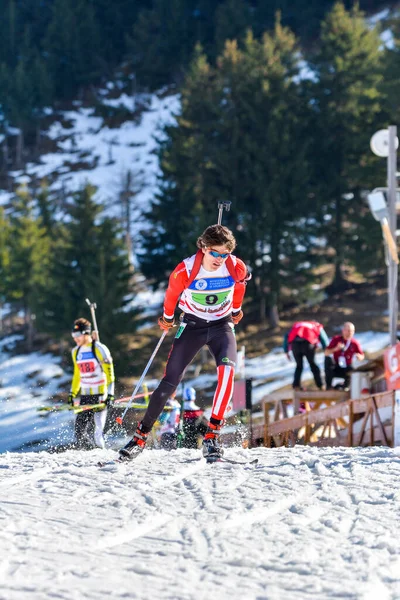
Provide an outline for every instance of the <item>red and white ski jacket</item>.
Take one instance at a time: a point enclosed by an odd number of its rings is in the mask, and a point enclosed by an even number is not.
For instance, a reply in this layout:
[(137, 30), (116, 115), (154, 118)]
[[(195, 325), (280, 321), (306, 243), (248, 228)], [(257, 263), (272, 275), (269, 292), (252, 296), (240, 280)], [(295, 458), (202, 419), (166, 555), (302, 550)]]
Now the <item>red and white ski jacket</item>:
[(207, 271), (201, 266), (195, 278), (188, 288), (187, 286), (196, 255), (183, 260), (170, 275), (168, 287), (166, 291), (164, 303), (164, 317), (169, 319), (173, 318), (176, 305), (179, 298), (179, 308), (185, 313), (194, 315), (207, 321), (215, 321), (228, 315), (233, 311), (240, 311), (246, 287), (245, 280), (247, 273), (246, 267), (242, 260), (231, 254), (231, 256), (237, 275), (238, 282), (234, 280), (225, 263), (215, 271)]

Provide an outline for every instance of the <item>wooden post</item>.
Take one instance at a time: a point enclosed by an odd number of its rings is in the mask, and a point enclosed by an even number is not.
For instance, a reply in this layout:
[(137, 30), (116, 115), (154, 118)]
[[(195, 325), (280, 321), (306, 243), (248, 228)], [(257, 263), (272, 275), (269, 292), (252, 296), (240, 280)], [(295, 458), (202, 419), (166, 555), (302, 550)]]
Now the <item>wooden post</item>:
[(367, 404), (367, 409), (364, 415), (363, 420), (361, 426), (361, 428), (359, 440), (357, 446), (361, 446), (365, 432), (370, 412), (369, 401), (368, 399)]
[(268, 404), (265, 400), (264, 403), (264, 446), (266, 447), (270, 447), (270, 437), (268, 433), (269, 421), (269, 408)]
[(372, 397), (370, 401), (371, 405), (370, 414), (370, 446), (373, 446), (374, 444), (374, 398)]
[(299, 399), (299, 395), (297, 391), (295, 391), (293, 392), (294, 404), (294, 413), (292, 414), (296, 415), (299, 414), (299, 407), (300, 403)]
[(353, 403), (350, 399), (349, 404), (349, 412), (348, 433), (348, 446), (351, 447), (353, 446), (353, 434), (354, 416), (353, 407)]
[(389, 442), (387, 438), (386, 433), (379, 414), (376, 401), (374, 397), (372, 398), (373, 408), (376, 417), (377, 423), (378, 428), (380, 429), (381, 435), (385, 444), (385, 445), (390, 446)]

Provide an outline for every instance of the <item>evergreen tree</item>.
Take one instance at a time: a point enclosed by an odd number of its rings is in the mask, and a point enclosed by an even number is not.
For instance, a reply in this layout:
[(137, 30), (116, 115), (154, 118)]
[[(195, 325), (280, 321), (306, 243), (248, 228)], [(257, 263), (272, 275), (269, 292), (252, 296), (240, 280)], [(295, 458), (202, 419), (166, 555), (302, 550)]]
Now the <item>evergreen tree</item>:
[(92, 199), (96, 189), (88, 185), (74, 195), (74, 203), (70, 207), (58, 239), (54, 252), (54, 257), (42, 325), (48, 332), (69, 331), (73, 322), (78, 316), (87, 314), (86, 297), (95, 300), (98, 306), (97, 319), (100, 332), (111, 348), (116, 345), (115, 335), (134, 330), (133, 311), (129, 310), (128, 303), (131, 294), (130, 269), (124, 242), (115, 220), (101, 218), (102, 208)]
[[(140, 260), (145, 273), (161, 281), (163, 273), (185, 253), (194, 253), (196, 236), (208, 225), (216, 221), (217, 200), (232, 200), (232, 210), (225, 220), (236, 232), (239, 242), (239, 253), (249, 261), (254, 271), (254, 285), (263, 317), (266, 300), (276, 320), (281, 290), (286, 280), (288, 289), (295, 289), (294, 276), (304, 278), (313, 255), (309, 240), (301, 253), (290, 240), (303, 240), (313, 212), (309, 196), (308, 145), (306, 132), (309, 121), (308, 107), (295, 78), (297, 74), (297, 51), (295, 37), (278, 22), (272, 35), (265, 34), (261, 43), (248, 34), (243, 50), (234, 42), (227, 42), (223, 55), (219, 58), (216, 69), (212, 68), (199, 49), (182, 91), (182, 113), (177, 119), (177, 125), (166, 129), (167, 136), (161, 147), (161, 163), (164, 177), (161, 193), (148, 216), (154, 225), (144, 241), (146, 252)], [(296, 225), (296, 218), (304, 217), (301, 225)]]
[(326, 220), (329, 245), (335, 249), (334, 263), (335, 267), (334, 287), (342, 286), (344, 278), (345, 257), (351, 247), (352, 236), (356, 234), (357, 220), (368, 212), (365, 201), (361, 196), (360, 191), (377, 181), (374, 168), (377, 164), (369, 148), (369, 141), (373, 132), (382, 126), (381, 102), (379, 87), (382, 77), (382, 53), (379, 37), (376, 31), (369, 28), (357, 6), (348, 12), (340, 1), (334, 7), (322, 25), (320, 48), (313, 61), (318, 80), (313, 89), (315, 112), (315, 134), (314, 163), (319, 183), (316, 191), (321, 202), (323, 214), (333, 216)]
[[(295, 77), (298, 73), (296, 39), (287, 28), (282, 27), (278, 18), (273, 34), (265, 34), (260, 43), (249, 32), (243, 51), (238, 50), (236, 43), (227, 43), (223, 56), (219, 61), (219, 83), (222, 111), (221, 145), (216, 162), (216, 169), (224, 187), (226, 196), (232, 199), (237, 223), (240, 247), (254, 269), (254, 284), (262, 319), (268, 306), (272, 325), (278, 325), (278, 307), (282, 300), (282, 291), (284, 287), (294, 292), (298, 284), (304, 285), (304, 280), (298, 280), (300, 270), (304, 278), (309, 271), (311, 258), (310, 243), (302, 243), (303, 252), (298, 252), (291, 242), (302, 237), (305, 242), (308, 219), (314, 214), (309, 199), (308, 136), (309, 114), (304, 97)], [(302, 226), (298, 227), (295, 220), (303, 217)]]
[(142, 10), (138, 17), (137, 23), (133, 26), (133, 34), (129, 39), (128, 46), (129, 56), (141, 85), (148, 86), (154, 89), (161, 86), (181, 79), (184, 67), (188, 64), (194, 41), (190, 33), (191, 20), (188, 15), (189, 11), (185, 0), (155, 0), (153, 7)]
[(44, 43), (44, 49), (48, 58), (49, 69), (55, 82), (55, 89), (58, 97), (71, 97), (79, 87), (94, 82), (99, 76), (99, 58), (100, 48), (99, 27), (92, 3), (88, 0), (78, 0), (74, 3), (64, 0), (54, 0), (52, 16)]
[(1, 7), (2, 9), (1, 13), (2, 17), (0, 20), (0, 53), (1, 61), (5, 63), (8, 67), (14, 67), (17, 57), (18, 22), (17, 21), (17, 5), (16, 0), (4, 0)]
[(36, 133), (37, 140), (40, 129), (40, 124), (44, 113), (43, 109), (52, 102), (52, 88), (47, 70), (44, 61), (32, 45), (29, 28), (27, 28), (19, 49), (18, 58), (15, 67), (8, 67), (6, 63), (2, 64), (0, 70), (0, 98), (6, 134), (8, 125), (17, 126), (20, 130), (18, 154), (16, 163), (18, 167), (22, 165), (22, 158), (24, 137), (28, 137)]
[(390, 28), (393, 38), (393, 44), (389, 47), (385, 47), (384, 66), (384, 76), (381, 87), (385, 97), (385, 107), (388, 114), (388, 118), (392, 124), (399, 123), (400, 111), (398, 99), (400, 91), (400, 18), (397, 16), (389, 21)]
[(217, 55), (223, 50), (226, 40), (232, 40), (233, 39), (243, 41), (246, 30), (250, 28), (252, 24), (251, 6), (244, 0), (226, 0), (223, 4), (219, 5), (216, 11), (215, 20), (215, 44)]
[(7, 298), (10, 297), (10, 253), (10, 247), (11, 225), (9, 220), (6, 216), (3, 208), (0, 206), (0, 304), (3, 305)]
[(216, 201), (221, 198), (219, 189), (212, 192), (208, 179), (213, 177), (212, 162), (208, 160), (208, 151), (214, 152), (211, 145), (215, 139), (214, 133), (219, 112), (219, 105), (213, 80), (214, 74), (200, 46), (196, 47), (196, 54), (182, 90), (182, 113), (177, 118), (177, 124), (166, 127), (165, 132), (160, 143), (160, 161), (163, 174), (159, 181), (160, 193), (152, 204), (145, 216), (153, 226), (143, 231), (142, 244), (143, 252), (139, 259), (144, 274), (157, 284), (165, 281), (166, 274), (182, 259), (182, 254), (191, 255), (196, 251), (196, 238), (209, 224), (216, 221)]
[(50, 197), (50, 191), (46, 180), (40, 182), (39, 188), (36, 192), (36, 197), (40, 216), (48, 235), (54, 240), (57, 238), (58, 232), (58, 225), (55, 216), (54, 207)]
[(10, 260), (12, 267), (9, 272), (8, 296), (11, 301), (15, 301), (20, 304), (24, 311), (28, 349), (32, 348), (33, 334), (33, 322), (37, 312), (39, 312), (48, 281), (51, 242), (41, 221), (35, 214), (33, 201), (26, 187), (19, 187), (12, 203), (12, 210), (10, 234), (9, 238)]
[(149, 3), (147, 0), (114, 0), (112, 3), (108, 0), (96, 0), (93, 5), (100, 28), (101, 48), (101, 55), (108, 65), (113, 65), (122, 60), (126, 51), (126, 39), (138, 17), (138, 13), (144, 8), (148, 7)]

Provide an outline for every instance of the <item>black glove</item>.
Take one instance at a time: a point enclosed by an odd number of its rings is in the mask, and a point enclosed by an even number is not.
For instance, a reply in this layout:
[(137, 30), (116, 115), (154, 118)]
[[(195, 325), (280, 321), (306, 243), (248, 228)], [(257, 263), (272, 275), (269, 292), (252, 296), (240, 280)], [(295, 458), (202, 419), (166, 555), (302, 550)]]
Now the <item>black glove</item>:
[(74, 405), (74, 401), (75, 397), (71, 392), (68, 397), (68, 404), (73, 407)]
[(108, 407), (113, 404), (115, 398), (114, 395), (110, 394), (108, 394), (108, 395), (105, 402), (107, 407)]

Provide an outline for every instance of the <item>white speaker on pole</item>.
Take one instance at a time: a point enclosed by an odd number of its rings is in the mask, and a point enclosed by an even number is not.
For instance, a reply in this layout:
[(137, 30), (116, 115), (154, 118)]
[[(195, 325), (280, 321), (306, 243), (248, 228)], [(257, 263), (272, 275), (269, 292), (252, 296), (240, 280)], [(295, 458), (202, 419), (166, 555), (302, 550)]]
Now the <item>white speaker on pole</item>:
[[(389, 134), (388, 129), (383, 129), (379, 130), (371, 137), (370, 144), (371, 149), (374, 154), (380, 157), (389, 157)], [(395, 146), (397, 151), (399, 144), (399, 140), (397, 136), (395, 139)]]

